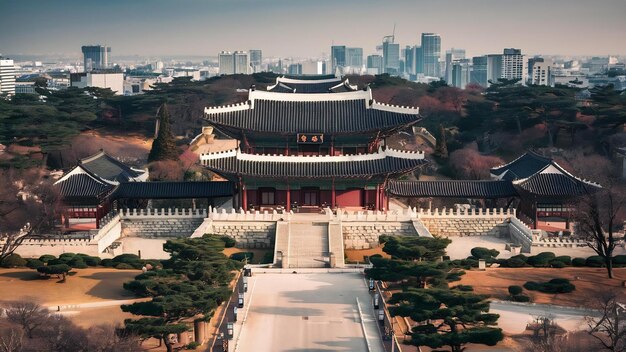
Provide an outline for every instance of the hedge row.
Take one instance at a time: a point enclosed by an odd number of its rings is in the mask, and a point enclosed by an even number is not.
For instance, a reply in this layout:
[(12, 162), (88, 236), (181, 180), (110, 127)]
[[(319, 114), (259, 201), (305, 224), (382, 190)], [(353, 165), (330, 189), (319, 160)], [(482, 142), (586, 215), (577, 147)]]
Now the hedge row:
[[(501, 266), (513, 268), (530, 266), (535, 267), (544, 267), (561, 268), (569, 266), (582, 267), (604, 267), (605, 263), (603, 258), (599, 256), (593, 256), (586, 258), (572, 258), (569, 256), (557, 256), (551, 252), (543, 252), (533, 256), (527, 256), (520, 254), (507, 259), (499, 259), (495, 261)], [(613, 257), (613, 267), (626, 267), (626, 255), (618, 255)]]
[(553, 294), (554, 293), (567, 293), (571, 292), (575, 290), (575, 285), (570, 283), (569, 279), (560, 278), (556, 278), (546, 282), (538, 282), (530, 281), (525, 283), (524, 286), (527, 290), (539, 291), (540, 292)]

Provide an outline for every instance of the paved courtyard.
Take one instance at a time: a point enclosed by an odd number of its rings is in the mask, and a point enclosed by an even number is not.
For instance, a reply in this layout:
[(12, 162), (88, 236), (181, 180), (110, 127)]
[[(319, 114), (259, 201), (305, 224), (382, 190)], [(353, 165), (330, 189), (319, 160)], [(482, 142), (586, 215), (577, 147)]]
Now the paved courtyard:
[(363, 275), (359, 273), (319, 273), (284, 274), (272, 273), (265, 274), (255, 273), (249, 280), (245, 307), (238, 312), (238, 322), (235, 328), (235, 336), (230, 345), (230, 351), (248, 352), (279, 351), (299, 352), (310, 351), (366, 351), (377, 352), (383, 350), (371, 300)]

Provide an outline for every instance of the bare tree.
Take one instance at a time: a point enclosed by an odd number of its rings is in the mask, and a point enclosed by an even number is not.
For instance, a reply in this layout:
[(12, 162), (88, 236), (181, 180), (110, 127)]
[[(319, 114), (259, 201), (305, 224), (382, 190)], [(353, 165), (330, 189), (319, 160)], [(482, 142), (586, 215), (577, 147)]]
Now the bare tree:
[(626, 203), (626, 199), (620, 186), (616, 186), (609, 184), (601, 190), (594, 192), (590, 190), (586, 195), (582, 197), (576, 207), (576, 212), (574, 216), (576, 223), (576, 233), (581, 237), (587, 241), (587, 245), (595, 251), (598, 255), (604, 259), (606, 269), (609, 278), (613, 278), (613, 252), (621, 238), (619, 238), (617, 231), (624, 221), (622, 211)]
[(575, 223), (575, 231), (577, 235), (586, 241), (588, 246), (594, 250), (596, 254), (604, 259), (605, 265), (609, 278), (613, 278), (613, 263), (612, 258), (614, 250), (621, 239), (617, 233), (626, 219), (626, 185), (617, 176), (617, 170), (608, 158), (581, 149), (567, 152), (564, 157), (575, 173), (600, 184), (602, 188), (587, 186), (585, 194), (572, 204), (576, 210), (572, 216)]
[(626, 351), (626, 304), (618, 301), (619, 297), (616, 292), (608, 292), (598, 297), (595, 306), (600, 312), (600, 316), (591, 316), (586, 318), (589, 328), (589, 334), (598, 340), (606, 351), (621, 352)]
[(88, 351), (93, 352), (132, 352), (140, 350), (139, 338), (133, 335), (129, 335), (125, 330), (111, 325), (100, 325), (89, 328), (87, 331), (88, 341)]
[(28, 238), (38, 237), (54, 226), (55, 213), (59, 199), (58, 195), (50, 180), (44, 178), (44, 172), (38, 169), (33, 169), (26, 171), (6, 170), (0, 170), (0, 219), (0, 262), (10, 255)]
[(0, 327), (0, 352), (19, 352), (23, 350), (23, 331), (19, 327), (12, 325), (4, 327)]
[(39, 327), (46, 322), (49, 315), (49, 313), (46, 309), (31, 301), (26, 300), (24, 301), (10, 303), (5, 310), (6, 316), (9, 321), (22, 327), (28, 338), (33, 338), (33, 332)]
[(88, 339), (86, 331), (75, 325), (68, 319), (60, 315), (50, 315), (46, 320), (46, 324), (42, 328), (37, 337), (41, 337), (40, 341), (43, 345), (45, 351), (56, 352), (85, 352), (89, 351), (88, 346)]

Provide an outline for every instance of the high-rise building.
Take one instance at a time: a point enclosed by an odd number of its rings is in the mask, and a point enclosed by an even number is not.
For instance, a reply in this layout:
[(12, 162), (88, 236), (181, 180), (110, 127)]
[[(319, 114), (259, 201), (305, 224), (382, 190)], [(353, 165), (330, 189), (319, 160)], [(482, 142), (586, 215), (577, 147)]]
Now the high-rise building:
[(487, 56), (487, 82), (497, 83), (500, 78), (502, 78), (502, 55), (498, 54), (491, 54)]
[(452, 73), (452, 66), (454, 61), (458, 60), (465, 59), (465, 49), (457, 49), (453, 48), (446, 51), (445, 60), (445, 73), (444, 77), (446, 81), (451, 84), (453, 80)]
[(542, 85), (547, 86), (552, 85), (551, 71), (553, 64), (552, 60), (541, 58), (533, 58), (532, 62), (529, 59), (529, 70), (531, 73), (529, 79), (529, 83), (533, 85)]
[(424, 73), (424, 60), (423, 51), (421, 46), (415, 46), (414, 51), (415, 51), (414, 55), (415, 59), (415, 75), (419, 75)]
[(290, 64), (288, 68), (288, 74), (293, 75), (302, 75), (303, 73), (303, 68), (302, 64), (298, 63), (292, 63), (294, 64)]
[(520, 50), (521, 49), (507, 48), (503, 50), (502, 61), (502, 71), (501, 78), (510, 79), (517, 79), (521, 80), (521, 83), (525, 84), (527, 74), (526, 61)]
[(400, 48), (399, 44), (395, 43), (387, 37), (386, 37), (382, 44), (383, 50), (383, 72), (392, 75), (396, 75), (400, 73)]
[(421, 44), (423, 59), (423, 72), (425, 76), (435, 77), (439, 77), (441, 74), (440, 64), (439, 62), (441, 54), (441, 38), (438, 34), (432, 33), (422, 33), (421, 40)]
[(461, 60), (456, 60), (451, 63), (451, 85), (458, 88), (464, 89), (470, 82), (470, 59), (459, 59)]
[(416, 74), (415, 69), (415, 47), (407, 46), (403, 49), (404, 53), (404, 56), (405, 68), (404, 72), (410, 75), (414, 75)]
[(250, 60), (250, 65), (252, 68), (254, 73), (255, 72), (261, 72), (262, 70), (262, 50), (255, 49), (251, 49), (249, 50)]
[(311, 61), (301, 62), (302, 69), (301, 67), (301, 74), (306, 75), (324, 75), (325, 73), (326, 64), (325, 61), (316, 61), (315, 60)]
[(0, 54), (0, 95), (6, 94), (11, 96), (15, 94), (16, 90), (15, 86), (16, 78), (14, 62), (13, 60), (8, 58), (3, 58)]
[(367, 58), (367, 69), (368, 73), (373, 74), (379, 74), (383, 73), (383, 60), (382, 56), (378, 55), (369, 55)]
[(247, 52), (243, 51), (236, 51), (233, 53), (234, 57), (234, 73), (237, 74), (249, 74), (251, 70), (250, 63), (250, 58)]
[(487, 77), (488, 67), (488, 58), (489, 57), (485, 56), (472, 57), (472, 69), (470, 75), (470, 83), (478, 84), (483, 87), (488, 87), (488, 81)]
[(345, 67), (346, 65), (346, 46), (331, 46), (331, 72), (335, 72), (336, 68), (339, 67)]
[(362, 68), (363, 64), (363, 49), (361, 48), (346, 48), (346, 66), (349, 66), (353, 68)]
[(111, 47), (107, 46), (97, 45), (93, 45), (91, 46), (83, 46), (81, 47), (84, 59), (84, 72), (89, 72), (93, 70), (100, 69), (104, 69), (109, 68), (109, 58), (111, 51)]
[(219, 72), (221, 75), (236, 74), (248, 74), (250, 71), (250, 59), (248, 53), (244, 51), (237, 51), (233, 52), (225, 51), (221, 51), (218, 56), (219, 68)]

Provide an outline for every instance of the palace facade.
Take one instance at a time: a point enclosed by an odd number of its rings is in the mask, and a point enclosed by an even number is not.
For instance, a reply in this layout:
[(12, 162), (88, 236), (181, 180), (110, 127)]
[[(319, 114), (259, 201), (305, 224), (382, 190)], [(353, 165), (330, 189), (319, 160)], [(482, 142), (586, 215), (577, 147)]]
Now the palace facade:
[(415, 107), (399, 107), (376, 102), (369, 87), (359, 90), (345, 80), (332, 76), (295, 78), (282, 77), (266, 91), (257, 90), (252, 87), (245, 102), (233, 105), (205, 108), (204, 117), (217, 132), (238, 141), (238, 148), (222, 152), (201, 154), (200, 162), (219, 175), (238, 184), (239, 193), (235, 205), (244, 209), (280, 209), (306, 211), (318, 211), (319, 207), (370, 209), (388, 209), (388, 199), (384, 191), (385, 185), (388, 181), (415, 170), (424, 162), (424, 153), (395, 150), (387, 146), (386, 139), (401, 130), (409, 128), (420, 121), (419, 109)]

